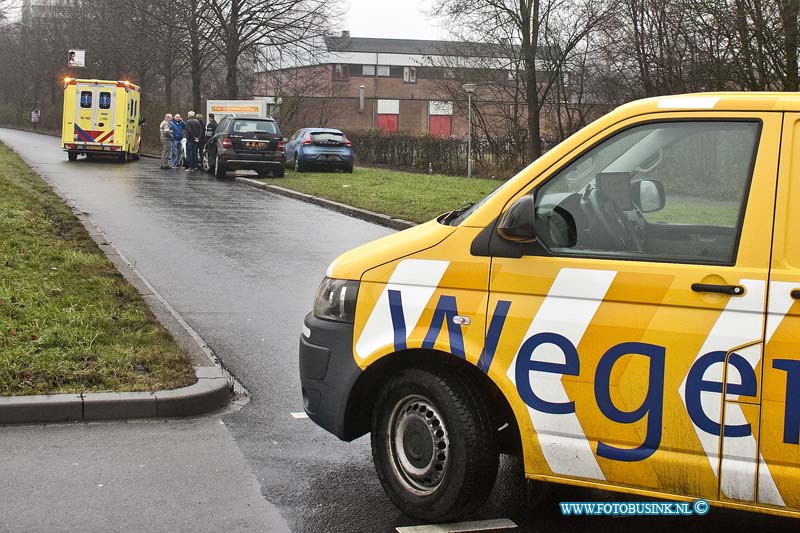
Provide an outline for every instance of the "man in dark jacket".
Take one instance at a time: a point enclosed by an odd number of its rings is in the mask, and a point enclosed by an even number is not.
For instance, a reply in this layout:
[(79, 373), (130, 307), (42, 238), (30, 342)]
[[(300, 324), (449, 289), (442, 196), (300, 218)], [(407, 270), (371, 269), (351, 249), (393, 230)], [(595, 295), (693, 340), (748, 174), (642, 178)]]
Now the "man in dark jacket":
[(189, 118), (186, 123), (185, 136), (187, 142), (186, 146), (187, 156), (187, 170), (197, 170), (199, 161), (198, 152), (203, 131), (203, 125), (196, 117), (194, 111), (189, 111)]
[(215, 114), (209, 112), (208, 118), (208, 122), (206, 126), (206, 137), (209, 138), (214, 136), (216, 129), (218, 125), (217, 121), (215, 119)]

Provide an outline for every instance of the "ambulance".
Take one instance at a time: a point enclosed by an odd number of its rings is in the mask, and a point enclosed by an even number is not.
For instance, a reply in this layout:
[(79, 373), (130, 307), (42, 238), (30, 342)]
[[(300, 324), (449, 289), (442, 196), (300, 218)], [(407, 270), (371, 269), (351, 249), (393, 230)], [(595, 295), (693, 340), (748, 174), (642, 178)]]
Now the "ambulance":
[(480, 507), (495, 483), (499, 453), (521, 454), (530, 487), (552, 482), (800, 518), (800, 215), (800, 96), (794, 93), (715, 93), (652, 98), (624, 105), (570, 137), (476, 204), (344, 253), (330, 265), (302, 329), (299, 363), (305, 409), (311, 419), (346, 442), (370, 432), (375, 469), (388, 496), (406, 514), (427, 521), (453, 520)]
[(144, 123), (141, 113), (141, 92), (139, 87), (127, 81), (113, 81), (65, 78), (64, 101), (62, 127), (62, 149), (67, 152), (69, 161), (75, 161), (79, 154), (96, 155), (113, 155), (123, 162), (139, 159), (141, 146), (141, 127)]

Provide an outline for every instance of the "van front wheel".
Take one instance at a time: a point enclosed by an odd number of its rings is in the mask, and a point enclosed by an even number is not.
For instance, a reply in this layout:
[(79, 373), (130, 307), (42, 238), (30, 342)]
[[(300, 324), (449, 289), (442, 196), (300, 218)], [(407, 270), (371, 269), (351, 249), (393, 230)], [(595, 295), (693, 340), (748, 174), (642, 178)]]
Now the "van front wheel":
[(488, 497), (497, 475), (499, 452), (495, 429), (484, 405), (468, 385), (468, 380), (458, 370), (434, 371), (419, 369), (406, 369), (389, 380), (379, 393), (372, 415), (371, 439), (373, 460), (380, 480), (387, 494), (396, 506), (409, 516), (431, 522), (452, 521), (478, 508)]

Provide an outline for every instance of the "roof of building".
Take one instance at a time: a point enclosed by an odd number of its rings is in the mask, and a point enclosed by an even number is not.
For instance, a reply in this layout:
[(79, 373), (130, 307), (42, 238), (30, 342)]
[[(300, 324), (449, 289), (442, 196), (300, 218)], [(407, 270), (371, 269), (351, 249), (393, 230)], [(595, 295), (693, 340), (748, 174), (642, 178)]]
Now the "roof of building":
[[(508, 47), (499, 43), (487, 43), (456, 41), (374, 38), (352, 37), (345, 31), (339, 36), (325, 38), (326, 49), (330, 52), (352, 52), (394, 54), (433, 56), (473, 57), (502, 58), (508, 57)], [(550, 47), (539, 47), (537, 55), (541, 59), (550, 55)]]

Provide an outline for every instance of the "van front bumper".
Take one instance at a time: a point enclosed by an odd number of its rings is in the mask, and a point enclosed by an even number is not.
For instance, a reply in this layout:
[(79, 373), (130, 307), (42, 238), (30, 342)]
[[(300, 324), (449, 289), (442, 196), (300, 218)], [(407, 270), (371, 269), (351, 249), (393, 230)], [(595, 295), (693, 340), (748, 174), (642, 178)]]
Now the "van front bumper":
[(299, 365), (304, 408), (310, 419), (342, 440), (349, 441), (359, 436), (347, 430), (346, 413), (349, 396), (355, 383), (362, 372), (355, 362), (353, 354), (353, 324), (343, 323), (318, 319), (311, 312), (304, 319), (304, 328), (299, 345)]

